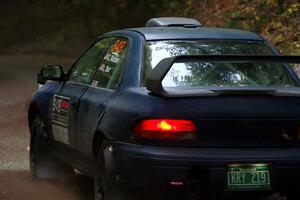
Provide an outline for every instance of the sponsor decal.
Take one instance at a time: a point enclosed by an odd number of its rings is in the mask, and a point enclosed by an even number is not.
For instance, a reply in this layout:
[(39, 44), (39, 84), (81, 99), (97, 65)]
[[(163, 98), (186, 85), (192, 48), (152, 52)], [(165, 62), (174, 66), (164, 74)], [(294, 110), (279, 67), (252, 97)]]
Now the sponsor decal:
[(67, 114), (69, 112), (70, 102), (70, 98), (60, 96), (56, 95), (54, 95), (52, 110), (52, 112), (60, 114)]
[(70, 105), (69, 101), (67, 101), (64, 99), (62, 99), (61, 102), (61, 109), (63, 110), (67, 110), (68, 112)]
[(59, 124), (63, 126), (68, 127), (68, 117), (54, 113), (52, 115), (52, 122), (57, 123), (55, 124)]
[(69, 120), (70, 98), (57, 95), (54, 95), (52, 107), (52, 113), (51, 113), (53, 136), (54, 140), (64, 143), (69, 145), (68, 124)]
[(53, 131), (53, 136), (54, 140), (58, 141), (65, 144), (69, 145), (68, 129), (64, 127), (62, 127), (54, 124), (52, 125)]
[(112, 55), (109, 60), (110, 61), (117, 64), (119, 61), (120, 60), (119, 55), (113, 54)]
[(104, 56), (104, 60), (110, 60), (110, 58), (112, 54), (110, 53), (108, 53)]
[(118, 54), (116, 53), (111, 53), (113, 54), (109, 53), (105, 55), (104, 60), (110, 62), (115, 63), (113, 64), (117, 64), (118, 63), (120, 59)]

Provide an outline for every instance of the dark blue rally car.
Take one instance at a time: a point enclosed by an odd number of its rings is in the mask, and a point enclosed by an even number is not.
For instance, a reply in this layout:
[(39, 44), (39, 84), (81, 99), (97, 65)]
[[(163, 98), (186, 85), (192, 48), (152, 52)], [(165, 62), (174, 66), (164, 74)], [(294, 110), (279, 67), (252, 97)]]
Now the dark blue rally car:
[(66, 174), (76, 169), (82, 173), (94, 178), (94, 186), (95, 200), (124, 199), (135, 199), (137, 191), (129, 188), (139, 188), (149, 192), (154, 188), (174, 188), (186, 197), (188, 193), (199, 194), (209, 191), (217, 191), (236, 194), (250, 191), (262, 194), (279, 191), (290, 199), (295, 198), (300, 185), (300, 81), (291, 67), (300, 63), (299, 56), (281, 56), (265, 39), (254, 33), (237, 30), (202, 27), (197, 20), (185, 18), (153, 18), (148, 21), (146, 28), (136, 28), (113, 31), (102, 36), (64, 73), (61, 65), (50, 65), (43, 67), (38, 77), (38, 83), (43, 85), (33, 96), (28, 113), (28, 117), (31, 134), (30, 147), (30, 169), (33, 176), (43, 177), (54, 172), (58, 174)]

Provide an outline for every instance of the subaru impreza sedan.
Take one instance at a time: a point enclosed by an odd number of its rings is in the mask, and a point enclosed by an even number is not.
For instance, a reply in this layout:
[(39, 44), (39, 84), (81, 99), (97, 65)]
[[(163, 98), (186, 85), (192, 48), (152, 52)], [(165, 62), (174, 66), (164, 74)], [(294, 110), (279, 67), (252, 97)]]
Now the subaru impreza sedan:
[(300, 62), (299, 56), (281, 56), (273, 46), (258, 34), (239, 30), (203, 27), (197, 20), (185, 18), (154, 18), (149, 20), (145, 28), (132, 28), (110, 32), (102, 36), (84, 52), (66, 73), (60, 65), (50, 65), (43, 67), (38, 76), (38, 83), (43, 85), (33, 95), (28, 113), (28, 119), (31, 133), (30, 146), (30, 171), (34, 177), (45, 177), (53, 172), (60, 175), (67, 174), (75, 169), (94, 179), (94, 200), (127, 199), (138, 199), (137, 191), (141, 190), (152, 193), (157, 188), (180, 194), (180, 198), (188, 198), (190, 193), (195, 196), (214, 192), (225, 194), (250, 194), (264, 195), (279, 191), (289, 199), (299, 199), (295, 195), (300, 186), (300, 82), (292, 66)]

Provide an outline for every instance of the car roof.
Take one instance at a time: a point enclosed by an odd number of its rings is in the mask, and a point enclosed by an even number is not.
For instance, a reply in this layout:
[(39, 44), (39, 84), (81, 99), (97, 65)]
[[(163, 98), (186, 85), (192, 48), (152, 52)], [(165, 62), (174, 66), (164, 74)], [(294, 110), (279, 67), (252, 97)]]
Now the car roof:
[(143, 28), (136, 28), (124, 29), (127, 31), (135, 32), (141, 34), (147, 41), (154, 40), (161, 40), (194, 39), (223, 39), (228, 40), (226, 39), (235, 40), (255, 40), (264, 41), (264, 39), (256, 33), (245, 31), (233, 29), (216, 28), (202, 27), (148, 27)]

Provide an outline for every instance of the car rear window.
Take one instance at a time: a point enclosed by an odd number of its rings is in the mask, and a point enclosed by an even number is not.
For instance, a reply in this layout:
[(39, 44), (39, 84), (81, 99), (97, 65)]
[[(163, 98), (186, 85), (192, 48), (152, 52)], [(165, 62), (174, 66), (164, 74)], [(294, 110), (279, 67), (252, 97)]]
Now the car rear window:
[[(283, 87), (292, 87), (297, 86), (284, 64), (266, 63), (247, 63), (243, 62), (239, 63), (221, 62), (187, 62), (185, 63), (175, 63), (171, 68), (165, 77), (162, 82), (163, 87), (211, 87), (236, 86), (240, 87), (244, 86)], [(177, 41), (155, 41), (147, 43), (145, 53), (145, 61), (143, 71), (143, 78), (144, 84), (152, 69), (163, 59), (169, 57), (183, 55), (224, 55), (228, 54), (235, 55), (243, 54), (252, 55), (274, 55), (274, 53), (268, 46), (261, 42), (245, 41)]]

